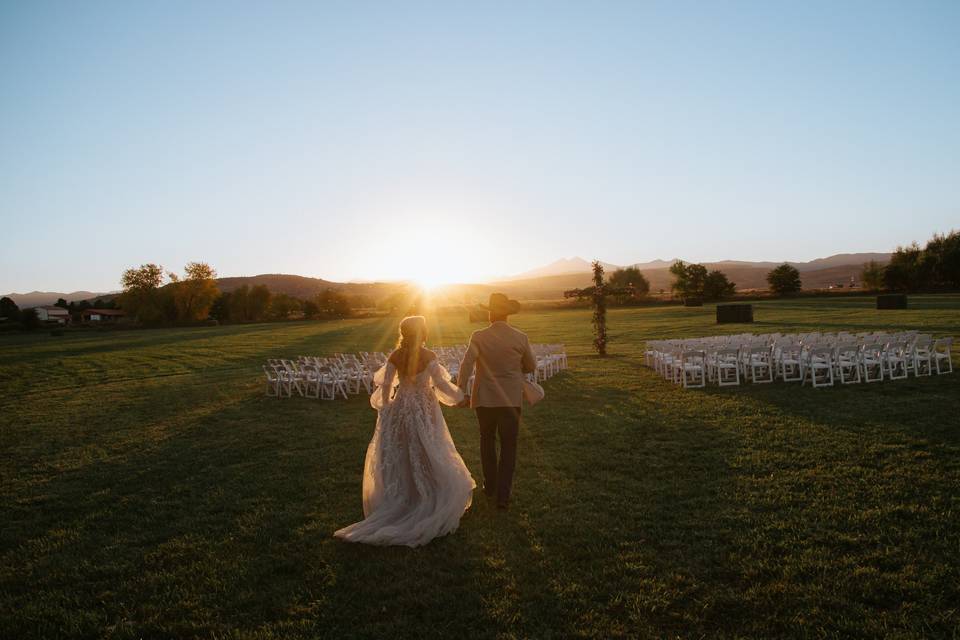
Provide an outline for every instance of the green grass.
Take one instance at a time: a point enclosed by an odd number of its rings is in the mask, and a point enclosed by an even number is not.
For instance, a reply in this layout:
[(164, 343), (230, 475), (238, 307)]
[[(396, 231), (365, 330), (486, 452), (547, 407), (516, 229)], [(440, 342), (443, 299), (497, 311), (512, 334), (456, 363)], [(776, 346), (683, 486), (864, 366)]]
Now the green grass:
[[(263, 397), (259, 365), (268, 357), (388, 348), (397, 319), (100, 333), (5, 335), (0, 345), (0, 638), (89, 638), (505, 637), (957, 637), (960, 633), (960, 374), (821, 390), (783, 385), (682, 391), (641, 366), (644, 339), (744, 331), (744, 325), (715, 326), (710, 306), (614, 310), (610, 314), (613, 357), (592, 356), (589, 311), (521, 313), (515, 320), (537, 342), (566, 342), (572, 370), (546, 382), (547, 400), (525, 413), (513, 507), (498, 513), (479, 496), (455, 533), (420, 549), (359, 547), (332, 539), (332, 531), (361, 517), (360, 476), (375, 415), (363, 396), (336, 402)], [(908, 311), (874, 311), (871, 298), (757, 302), (755, 331), (910, 328), (960, 336), (960, 296), (915, 296)], [(480, 470), (476, 420), (470, 412), (444, 409), (455, 441), (475, 478)], [(471, 326), (444, 316), (432, 324), (434, 343), (463, 342)]]

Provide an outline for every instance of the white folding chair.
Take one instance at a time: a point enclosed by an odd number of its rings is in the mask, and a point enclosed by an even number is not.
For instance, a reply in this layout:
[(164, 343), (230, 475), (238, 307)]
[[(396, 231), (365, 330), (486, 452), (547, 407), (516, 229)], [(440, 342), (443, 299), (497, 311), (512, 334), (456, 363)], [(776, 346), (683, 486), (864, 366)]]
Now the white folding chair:
[(776, 363), (778, 369), (777, 373), (784, 382), (802, 382), (803, 378), (803, 363), (801, 358), (802, 348), (799, 343), (790, 343), (781, 345)]
[(701, 388), (705, 386), (706, 382), (706, 356), (704, 351), (700, 350), (680, 352), (680, 368), (683, 388)]
[(772, 351), (771, 347), (765, 346), (752, 346), (747, 351), (747, 365), (749, 368), (749, 379), (754, 383), (772, 383), (774, 380), (774, 368), (772, 360)]
[(717, 385), (721, 387), (726, 386), (740, 386), (739, 350), (734, 348), (726, 348), (724, 349), (718, 349), (712, 356), (710, 363), (713, 373), (713, 378), (717, 381)]
[(884, 378), (883, 349), (882, 345), (878, 343), (866, 343), (861, 347), (860, 358), (860, 363), (863, 381), (867, 383), (878, 381), (882, 382)]
[(833, 386), (834, 382), (833, 369), (833, 348), (828, 346), (820, 346), (809, 349), (805, 371), (809, 373), (811, 383), (814, 388), (829, 386)]
[(835, 362), (836, 370), (841, 384), (856, 384), (861, 382), (860, 351), (860, 346), (854, 343), (837, 345), (835, 352)]
[(283, 397), (283, 393), (284, 385), (278, 371), (273, 367), (269, 367), (266, 365), (262, 366), (266, 379), (266, 388), (265, 395), (279, 398)]
[(933, 357), (937, 374), (951, 373), (953, 370), (951, 354), (952, 342), (952, 337), (936, 339), (933, 345)]
[(902, 342), (889, 342), (885, 347), (883, 353), (883, 363), (885, 367), (888, 380), (907, 379), (907, 366), (906, 345)]
[(914, 342), (912, 349), (912, 369), (916, 377), (930, 376), (933, 372), (933, 340), (927, 336), (918, 336)]

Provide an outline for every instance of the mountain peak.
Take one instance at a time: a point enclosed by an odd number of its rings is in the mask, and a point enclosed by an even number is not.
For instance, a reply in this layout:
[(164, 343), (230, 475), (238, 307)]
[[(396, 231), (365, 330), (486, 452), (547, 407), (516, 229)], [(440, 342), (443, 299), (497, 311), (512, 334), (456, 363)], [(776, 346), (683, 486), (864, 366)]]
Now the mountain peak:
[[(567, 258), (561, 258), (547, 265), (510, 277), (509, 280), (519, 279), (523, 279), (588, 272), (592, 271), (592, 262), (578, 256)], [(615, 270), (620, 268), (620, 266), (600, 261), (605, 270)]]

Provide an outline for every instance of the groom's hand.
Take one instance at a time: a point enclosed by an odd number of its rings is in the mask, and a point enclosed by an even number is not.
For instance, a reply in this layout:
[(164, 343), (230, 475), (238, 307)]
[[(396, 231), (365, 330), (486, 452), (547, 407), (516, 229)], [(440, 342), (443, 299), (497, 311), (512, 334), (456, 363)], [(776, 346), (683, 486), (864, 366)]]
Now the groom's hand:
[(460, 401), (457, 405), (458, 408), (468, 408), (470, 407), (470, 403), (471, 397), (468, 395), (464, 395), (463, 400)]

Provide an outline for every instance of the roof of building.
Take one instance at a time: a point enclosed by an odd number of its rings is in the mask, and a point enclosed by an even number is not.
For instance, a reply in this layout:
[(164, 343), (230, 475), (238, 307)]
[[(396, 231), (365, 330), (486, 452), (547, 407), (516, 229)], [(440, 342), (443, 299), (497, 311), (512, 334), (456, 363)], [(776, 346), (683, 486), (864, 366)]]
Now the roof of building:
[(67, 309), (53, 305), (44, 305), (37, 308), (43, 309), (49, 312), (54, 311), (64, 313), (68, 313)]
[(96, 315), (115, 316), (119, 316), (126, 315), (124, 311), (116, 309), (106, 309), (90, 308), (82, 311), (82, 315)]

